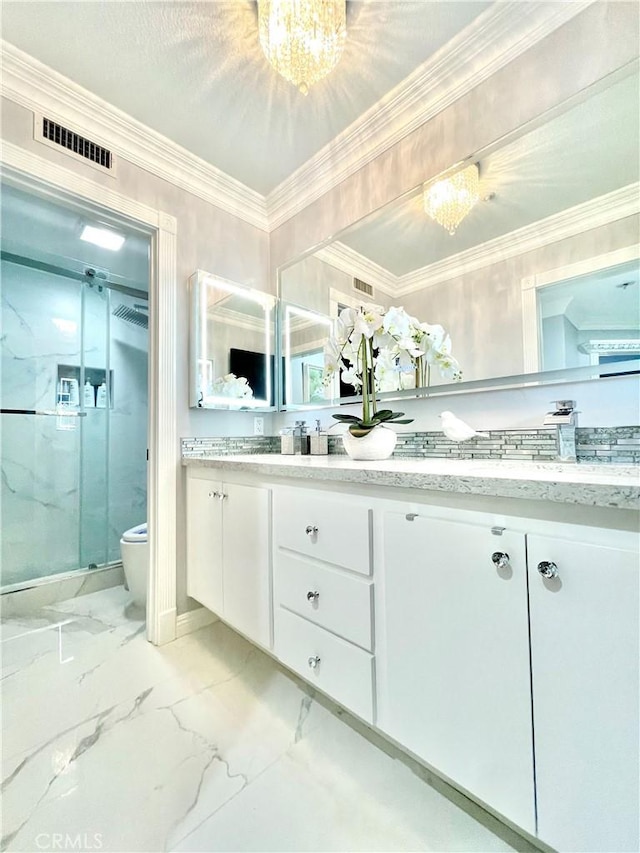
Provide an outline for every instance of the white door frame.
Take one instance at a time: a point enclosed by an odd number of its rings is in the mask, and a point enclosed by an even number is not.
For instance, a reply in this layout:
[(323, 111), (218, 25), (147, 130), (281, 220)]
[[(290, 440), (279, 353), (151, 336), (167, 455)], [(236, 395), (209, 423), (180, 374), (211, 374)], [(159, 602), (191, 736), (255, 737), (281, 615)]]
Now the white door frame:
[(638, 246), (634, 245), (589, 258), (581, 261), (535, 274), (521, 279), (522, 305), (522, 323), (524, 354), (524, 373), (536, 373), (542, 370), (540, 347), (540, 339), (537, 294), (539, 290), (569, 279), (597, 272), (639, 258), (640, 252)]
[(176, 504), (178, 460), (176, 391), (176, 311), (177, 293), (176, 270), (176, 218), (135, 201), (100, 183), (3, 140), (0, 155), (3, 171), (15, 181), (50, 191), (53, 196), (66, 197), (72, 201), (100, 207), (130, 220), (151, 236), (152, 242), (149, 294), (150, 302), (148, 443), (149, 451), (148, 477), (149, 573), (147, 615), (147, 639), (158, 646), (176, 638)]

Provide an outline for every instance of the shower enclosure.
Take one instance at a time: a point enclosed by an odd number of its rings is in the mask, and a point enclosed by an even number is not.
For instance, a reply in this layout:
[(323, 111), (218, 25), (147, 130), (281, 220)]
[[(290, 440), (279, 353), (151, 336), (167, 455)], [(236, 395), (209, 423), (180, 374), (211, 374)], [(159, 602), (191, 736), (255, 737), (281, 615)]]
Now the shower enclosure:
[[(124, 530), (146, 520), (147, 370), (148, 293), (139, 284), (75, 257), (47, 254), (41, 248), (6, 239), (3, 227), (1, 274), (1, 373), (0, 377), (2, 488), (1, 545), (2, 591), (15, 590), (63, 573), (108, 566), (119, 560), (119, 539)], [(3, 198), (3, 226), (8, 217)], [(90, 246), (82, 258), (93, 255)]]

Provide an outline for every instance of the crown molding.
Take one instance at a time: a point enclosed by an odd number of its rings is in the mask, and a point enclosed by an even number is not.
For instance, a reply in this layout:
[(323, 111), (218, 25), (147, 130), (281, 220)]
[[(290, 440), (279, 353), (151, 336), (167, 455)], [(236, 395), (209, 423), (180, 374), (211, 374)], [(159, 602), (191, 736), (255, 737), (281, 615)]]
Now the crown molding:
[(398, 286), (398, 278), (388, 270), (339, 241), (325, 247), (314, 253), (314, 257), (351, 276), (356, 277), (369, 284), (378, 290), (388, 295), (396, 295)]
[(270, 229), (276, 228), (378, 156), (592, 4), (595, 0), (580, 0), (556, 5), (550, 10), (547, 4), (531, 4), (508, 0), (493, 5), (462, 32), (448, 42), (427, 61), (267, 195), (266, 203)]
[(269, 230), (264, 196), (246, 186), (72, 81), (7, 42), (3, 40), (1, 44), (2, 62), (1, 92), (3, 96), (35, 112), (42, 113), (67, 127), (114, 150), (119, 157), (180, 187), (200, 198), (262, 230)]
[(640, 213), (640, 183), (634, 183), (627, 186), (543, 219), (460, 253), (397, 278), (397, 285), (394, 296), (403, 296), (525, 253), (636, 214)]

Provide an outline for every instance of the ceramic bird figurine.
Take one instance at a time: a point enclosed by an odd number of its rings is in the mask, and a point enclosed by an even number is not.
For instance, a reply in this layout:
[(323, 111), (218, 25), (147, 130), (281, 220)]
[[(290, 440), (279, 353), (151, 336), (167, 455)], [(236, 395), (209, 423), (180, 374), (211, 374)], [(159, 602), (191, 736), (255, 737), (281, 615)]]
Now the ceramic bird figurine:
[(486, 434), (478, 432), (463, 421), (458, 418), (450, 411), (444, 411), (438, 416), (441, 418), (443, 431), (446, 437), (453, 441), (461, 442), (477, 436), (482, 437)]

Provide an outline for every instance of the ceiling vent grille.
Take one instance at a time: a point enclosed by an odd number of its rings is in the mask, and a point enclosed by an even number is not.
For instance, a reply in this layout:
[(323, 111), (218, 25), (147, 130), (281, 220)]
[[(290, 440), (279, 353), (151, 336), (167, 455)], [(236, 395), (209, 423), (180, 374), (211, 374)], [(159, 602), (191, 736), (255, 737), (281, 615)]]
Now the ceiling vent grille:
[(42, 139), (49, 143), (62, 148), (88, 161), (93, 165), (108, 170), (113, 170), (113, 155), (111, 151), (67, 128), (43, 116), (42, 121)]
[(353, 278), (353, 289), (360, 294), (364, 294), (368, 296), (373, 298), (374, 294), (374, 289), (372, 285), (365, 282), (357, 278)]

